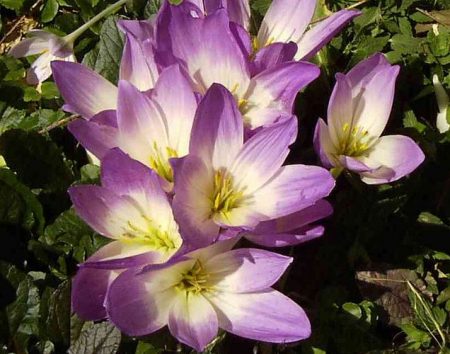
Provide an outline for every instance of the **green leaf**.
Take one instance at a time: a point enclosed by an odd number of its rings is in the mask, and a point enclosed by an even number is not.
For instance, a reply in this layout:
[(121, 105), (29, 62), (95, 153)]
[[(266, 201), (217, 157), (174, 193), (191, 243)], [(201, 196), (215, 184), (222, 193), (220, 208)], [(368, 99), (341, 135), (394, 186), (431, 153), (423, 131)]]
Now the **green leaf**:
[(135, 354), (158, 354), (164, 352), (164, 349), (159, 349), (154, 347), (152, 344), (140, 341), (139, 341), (138, 345), (137, 345)]
[(38, 101), (41, 99), (41, 95), (34, 87), (30, 86), (29, 86), (24, 89), (24, 93), (23, 100), (26, 102)]
[(70, 316), (71, 312), (70, 301), (70, 281), (63, 281), (51, 295), (49, 301), (49, 307), (48, 316), (46, 321), (47, 327), (47, 333), (52, 342), (68, 345), (70, 338)]
[(21, 10), (25, 1), (26, 0), (0, 0), (0, 5), (8, 9), (17, 11)]
[(71, 354), (113, 354), (117, 352), (120, 343), (121, 337), (120, 331), (112, 324), (105, 321), (105, 322), (94, 324), (91, 322), (87, 322), (83, 325), (83, 329), (79, 337), (70, 347), (68, 353)]
[(50, 81), (48, 81), (41, 84), (41, 94), (43, 98), (48, 99), (55, 99), (60, 97), (60, 95), (57, 87), (55, 83)]
[(144, 8), (144, 13), (143, 11), (144, 18), (149, 18), (157, 13), (161, 5), (161, 1), (159, 0), (148, 0)]
[(19, 179), (32, 188), (42, 188), (50, 191), (61, 190), (65, 190), (72, 182), (74, 177), (71, 171), (67, 166), (60, 150), (53, 142), (41, 135), (35, 132), (26, 132), (22, 130), (15, 129), (9, 130), (0, 136), (0, 154), (3, 155), (8, 166), (18, 174)]
[(390, 40), (392, 49), (403, 54), (408, 54), (410, 55), (419, 53), (421, 51), (421, 47), (422, 39), (413, 37), (409, 35), (399, 34), (393, 36)]
[(87, 65), (113, 83), (117, 85), (119, 70), (123, 47), (123, 34), (118, 29), (116, 24), (117, 18), (113, 16), (106, 19), (102, 26), (100, 33), (100, 41), (97, 48), (88, 53), (83, 60), (83, 64)]
[(45, 23), (52, 21), (55, 17), (58, 12), (59, 6), (57, 0), (47, 0), (41, 13), (41, 20), (44, 24)]
[(255, 0), (251, 5), (251, 6), (254, 11), (258, 13), (262, 16), (264, 16), (268, 9), (271, 3), (271, 0)]
[(4, 168), (0, 170), (0, 223), (22, 224), (25, 228), (29, 229), (36, 225), (39, 232), (42, 232), (45, 223), (42, 206), (28, 187), (19, 182), (13, 172)]

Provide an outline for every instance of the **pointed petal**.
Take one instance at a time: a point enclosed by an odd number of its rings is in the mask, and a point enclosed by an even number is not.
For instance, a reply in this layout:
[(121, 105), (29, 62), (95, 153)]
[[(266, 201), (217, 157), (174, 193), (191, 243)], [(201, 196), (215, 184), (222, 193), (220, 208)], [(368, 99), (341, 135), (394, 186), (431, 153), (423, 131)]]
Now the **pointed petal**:
[(376, 138), (380, 136), (386, 125), (391, 111), (395, 90), (395, 82), (399, 72), (399, 66), (393, 66), (382, 69), (371, 78), (371, 80), (362, 85), (361, 90), (357, 93), (353, 91), (353, 97), (360, 93), (360, 96), (354, 105), (354, 126), (358, 126), (366, 130), (370, 137)]
[(437, 114), (436, 125), (440, 133), (445, 133), (450, 129), (450, 125), (447, 120), (447, 111), (449, 106), (450, 100), (448, 95), (442, 84), (440, 82), (438, 76), (434, 74), (432, 79), (435, 91), (437, 101), (438, 105), (439, 113)]
[(196, 295), (187, 293), (179, 295), (174, 303), (169, 316), (169, 329), (172, 335), (177, 338), (180, 342), (187, 344), (199, 352), (203, 351), (207, 344), (211, 342), (217, 334), (218, 330), (218, 322), (216, 313), (210, 303), (201, 295)]
[(269, 127), (263, 129), (247, 140), (235, 160), (230, 169), (231, 174), (233, 175), (235, 184), (244, 188), (246, 192), (250, 194), (269, 180), (277, 171), (283, 163), (289, 152), (289, 145), (293, 143), (297, 134), (297, 121), (295, 117), (291, 117)]
[(248, 86), (249, 76), (247, 61), (243, 55), (230, 29), (228, 16), (225, 9), (220, 9), (208, 16), (192, 15), (195, 11), (192, 4), (185, 2), (177, 6), (168, 5), (164, 7), (159, 17), (158, 29), (164, 29), (157, 32), (158, 42), (158, 48), (166, 48), (184, 63), (191, 79), (195, 81), (197, 91), (204, 93), (214, 83), (219, 83), (237, 93), (243, 93)]
[(327, 155), (333, 152), (336, 152), (332, 146), (339, 146), (341, 142), (345, 142), (348, 138), (348, 134), (350, 134), (353, 126), (353, 114), (354, 106), (353, 108), (352, 89), (349, 82), (345, 75), (338, 73), (336, 76), (336, 83), (334, 87), (329, 101), (327, 117), (329, 126), (328, 131), (331, 142), (326, 142), (326, 133), (322, 134), (323, 143), (329, 146), (321, 145)]
[(147, 165), (149, 165), (153, 150), (155, 146), (159, 149), (164, 149), (169, 146), (168, 143), (166, 126), (163, 118), (155, 105), (145, 94), (141, 92), (131, 84), (125, 81), (119, 81), (119, 92), (117, 112), (118, 124), (121, 136), (121, 148), (128, 153), (134, 158)]
[(233, 22), (230, 22), (230, 30), (232, 33), (243, 54), (246, 58), (250, 57), (253, 49), (252, 48), (251, 38), (248, 32), (241, 26)]
[(325, 230), (323, 226), (306, 226), (301, 229), (291, 233), (255, 234), (251, 234), (245, 235), (245, 238), (258, 245), (265, 247), (280, 247), (295, 246), (315, 239), (322, 236)]
[(175, 195), (172, 206), (175, 217), (179, 225), (181, 233), (186, 241), (191, 244), (200, 247), (208, 245), (216, 240), (220, 227), (216, 225), (211, 218), (211, 196), (213, 192), (214, 174), (197, 156), (189, 155), (184, 159), (181, 171), (179, 174), (180, 179), (176, 174), (174, 188)]
[(122, 197), (103, 187), (91, 185), (80, 185), (69, 188), (69, 193), (77, 214), (96, 231), (105, 236), (111, 238), (117, 238), (122, 236), (123, 232), (127, 230), (129, 221), (138, 222), (142, 220), (142, 212), (126, 197)]
[(262, 291), (268, 288), (278, 281), (294, 258), (284, 256), (271, 252), (263, 250), (248, 248), (242, 248), (223, 253), (212, 258), (204, 266), (210, 276), (208, 279), (208, 283), (220, 292), (230, 293), (238, 293)]
[(292, 61), (297, 51), (297, 46), (293, 41), (288, 43), (274, 43), (267, 46), (259, 50), (256, 54), (253, 64), (252, 71), (252, 75), (256, 75), (267, 69), (271, 69), (283, 63)]
[[(380, 184), (394, 181), (414, 171), (423, 161), (425, 157), (422, 151), (416, 143), (411, 138), (400, 135), (382, 136), (373, 147), (364, 161), (367, 165), (382, 165), (381, 169), (363, 173), (361, 175), (363, 181), (368, 184)], [(386, 177), (384, 169), (387, 168), (392, 172), (392, 176)]]
[(210, 165), (216, 170), (220, 168), (229, 166), (242, 146), (243, 142), (243, 125), (241, 116), (234, 99), (230, 92), (224, 86), (217, 84), (213, 84), (199, 104), (193, 126), (189, 153), (198, 156), (203, 160), (205, 164)]
[(284, 295), (272, 289), (260, 292), (235, 294), (229, 293), (222, 293), (208, 294), (208, 298), (213, 304), (216, 310), (219, 321), (219, 326), (229, 332), (243, 337), (266, 342), (281, 343), (295, 342), (309, 337), (311, 333), (311, 328), (310, 323), (305, 313), (301, 307)]
[(103, 111), (94, 116), (91, 120), (78, 119), (72, 122), (68, 126), (69, 130), (80, 143), (83, 147), (95, 155), (97, 158), (102, 159), (109, 149), (116, 147), (119, 143), (118, 129), (109, 125), (99, 123), (101, 119), (104, 115), (107, 119), (116, 119), (116, 112), (111, 110)]
[(278, 232), (278, 233), (295, 230), (322, 219), (332, 214), (333, 209), (330, 203), (325, 200), (319, 200), (314, 204), (304, 209), (286, 216), (262, 222), (255, 228), (254, 233), (270, 233)]
[(163, 262), (167, 260), (169, 256), (161, 252), (154, 251), (147, 245), (140, 243), (131, 243), (118, 240), (109, 243), (101, 248), (96, 252), (96, 259), (88, 259), (85, 263), (80, 264), (80, 268), (112, 269), (124, 269), (151, 264), (155, 264)]
[(71, 112), (79, 114), (84, 118), (88, 119), (103, 110), (115, 109), (117, 104), (117, 88), (101, 76), (93, 71), (87, 68), (81, 64), (61, 61), (55, 61), (51, 63), (54, 79), (60, 92), (65, 101), (66, 105)]
[(317, 24), (311, 29), (307, 31), (297, 44), (299, 49), (295, 57), (298, 60), (309, 60), (325, 45), (343, 29), (354, 17), (359, 16), (362, 12), (355, 10), (340, 10)]
[(335, 183), (334, 179), (328, 171), (322, 168), (316, 166), (298, 165), (283, 166), (270, 181), (253, 194), (254, 201), (253, 208), (272, 219), (291, 214), (312, 205), (322, 198), (327, 197), (334, 187)]
[(322, 164), (325, 168), (331, 168), (333, 165), (332, 160), (329, 156), (334, 153), (335, 153), (335, 149), (332, 141), (330, 136), (329, 129), (323, 119), (319, 118), (316, 125), (314, 135), (314, 149), (316, 153), (319, 157)]
[(371, 80), (380, 70), (392, 67), (384, 55), (385, 54), (380, 53), (376, 53), (368, 58), (360, 62), (351, 69), (346, 75), (347, 78), (350, 82), (352, 89), (356, 92), (358, 92), (363, 84)]
[(146, 91), (154, 87), (158, 77), (158, 71), (153, 55), (145, 55), (153, 53), (144, 53), (143, 49), (139, 41), (133, 35), (126, 35), (126, 39), (120, 66), (120, 75), (119, 73), (120, 80), (126, 80), (132, 84), (141, 91)]
[(156, 102), (166, 121), (169, 129), (168, 130), (170, 147), (177, 151), (179, 157), (186, 155), (189, 151), (189, 144), (192, 127), (197, 106), (197, 99), (189, 82), (182, 73), (178, 65), (174, 65), (165, 69), (161, 74), (157, 82), (154, 90), (152, 94), (152, 99)]
[(261, 48), (262, 47), (274, 42), (299, 42), (311, 20), (315, 10), (316, 4), (316, 0), (274, 0), (268, 10), (261, 24), (258, 34), (258, 42)]
[(44, 51), (49, 49), (49, 42), (41, 38), (35, 37), (31, 37), (33, 38), (28, 38), (23, 40), (16, 44), (9, 50), (8, 54), (16, 58), (19, 58), (42, 53)]
[[(370, 171), (373, 169), (367, 165), (356, 157), (342, 155), (338, 157), (341, 166), (347, 169), (357, 173)], [(377, 165), (379, 166), (373, 168), (377, 168), (381, 165)]]
[(39, 56), (31, 65), (27, 72), (26, 80), (28, 84), (36, 85), (44, 81), (49, 78), (52, 74), (52, 70), (50, 64), (56, 57), (49, 52), (45, 52)]

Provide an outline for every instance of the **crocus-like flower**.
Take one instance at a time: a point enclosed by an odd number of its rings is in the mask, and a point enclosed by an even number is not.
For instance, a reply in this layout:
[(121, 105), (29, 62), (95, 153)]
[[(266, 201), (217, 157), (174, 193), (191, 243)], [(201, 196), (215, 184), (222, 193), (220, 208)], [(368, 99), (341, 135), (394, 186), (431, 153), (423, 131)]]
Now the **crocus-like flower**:
[(201, 352), (217, 334), (219, 327), (227, 331), (243, 337), (267, 342), (284, 343), (298, 341), (310, 336), (311, 330), (309, 321), (304, 311), (293, 301), (271, 287), (280, 277), (291, 262), (292, 258), (257, 249), (243, 249), (229, 250), (233, 244), (232, 239), (200, 249), (160, 266), (151, 266), (141, 271), (130, 270), (123, 273), (113, 282), (108, 293), (106, 304), (109, 319), (122, 331), (129, 335), (143, 335), (151, 333), (167, 325), (171, 333), (180, 341)]
[(332, 93), (328, 107), (328, 127), (321, 118), (317, 123), (314, 142), (316, 150), (324, 166), (329, 167), (345, 168), (360, 174), (362, 180), (368, 184), (377, 184), (395, 181), (413, 171), (424, 159), (424, 154), (414, 141), (409, 137), (398, 135), (380, 136), (386, 125), (391, 111), (395, 88), (395, 83), (399, 70), (399, 66), (391, 66), (382, 54), (376, 54), (356, 66), (347, 74), (337, 74), (335, 86)]
[(340, 31), (349, 22), (355, 17), (361, 14), (358, 10), (342, 10), (337, 12), (313, 26), (310, 30), (306, 31), (313, 17), (317, 1), (315, 0), (273, 0), (263, 20), (254, 44), (255, 49), (259, 49), (274, 43), (279, 42), (284, 43), (293, 42), (297, 44), (298, 49), (294, 56), (298, 60), (307, 60), (311, 58)]
[(439, 113), (438, 113), (436, 121), (436, 125), (440, 133), (445, 133), (450, 129), (450, 125), (447, 117), (447, 113), (450, 102), (449, 98), (437, 75), (433, 75), (433, 83), (437, 100)]
[(36, 85), (44, 81), (52, 75), (50, 64), (52, 60), (59, 60), (75, 62), (76, 59), (73, 53), (73, 43), (68, 41), (64, 38), (58, 36), (54, 34), (41, 30), (33, 30), (29, 32), (30, 38), (23, 40), (10, 49), (9, 54), (17, 58), (40, 54), (39, 56), (32, 64), (28, 70), (26, 79), (29, 84)]
[(69, 193), (77, 214), (97, 232), (113, 241), (100, 249), (83, 264), (73, 281), (72, 304), (73, 310), (84, 319), (95, 320), (105, 317), (103, 303), (106, 292), (113, 279), (126, 268), (148, 264), (165, 262), (182, 246), (182, 240), (172, 213), (172, 209), (155, 173), (140, 163), (130, 158), (118, 149), (113, 149), (105, 156), (102, 162), (101, 178), (102, 186), (82, 185), (71, 187)]
[(156, 40), (158, 48), (166, 57), (167, 62), (174, 59), (170, 57), (175, 57), (194, 83), (194, 89), (202, 94), (214, 83), (219, 83), (226, 87), (234, 96), (241, 112), (246, 126), (252, 129), (274, 123), (281, 114), (290, 114), (295, 97), (298, 91), (317, 78), (320, 72), (317, 67), (309, 63), (289, 61), (281, 63), (259, 73), (252, 77), (250, 71), (249, 62), (236, 38), (236, 33), (230, 23), (226, 10), (221, 8), (206, 17), (200, 9), (190, 2), (184, 2), (176, 7), (166, 2), (160, 12), (157, 23)]
[[(163, 179), (166, 189), (170, 191), (173, 180), (173, 174), (170, 159), (186, 156), (189, 150), (189, 139), (197, 105), (197, 99), (191, 88), (190, 84), (182, 74), (176, 64), (162, 71), (151, 95), (144, 94), (127, 81), (119, 81), (117, 111), (107, 110), (99, 113), (89, 120), (80, 119), (71, 123), (69, 129), (85, 148), (100, 159), (113, 147), (118, 147), (133, 158), (150, 167)], [(54, 68), (60, 63), (55, 63)]]
[(295, 117), (281, 117), (279, 122), (259, 131), (244, 143), (244, 132), (241, 115), (231, 93), (221, 85), (215, 83), (206, 93), (197, 110), (190, 141), (189, 154), (175, 170), (175, 195), (173, 203), (174, 212), (182, 230), (194, 242), (201, 245), (209, 244), (215, 240), (221, 228), (238, 228), (251, 229), (260, 222), (291, 214), (313, 204), (318, 200), (328, 195), (334, 186), (334, 180), (326, 170), (316, 166), (294, 165), (281, 167), (297, 134), (297, 122)]

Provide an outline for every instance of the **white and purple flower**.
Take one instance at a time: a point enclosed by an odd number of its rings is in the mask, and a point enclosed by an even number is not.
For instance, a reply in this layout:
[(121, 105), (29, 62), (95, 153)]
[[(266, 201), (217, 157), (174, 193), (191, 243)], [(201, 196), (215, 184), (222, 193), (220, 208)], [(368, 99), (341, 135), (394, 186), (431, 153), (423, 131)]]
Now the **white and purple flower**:
[(134, 336), (146, 335), (168, 325), (170, 332), (181, 342), (201, 351), (216, 337), (219, 328), (243, 337), (274, 343), (286, 343), (298, 341), (309, 337), (311, 332), (310, 323), (303, 309), (293, 301), (271, 287), (281, 276), (292, 261), (292, 258), (257, 249), (241, 249), (231, 250), (235, 240), (226, 240), (184, 255), (163, 265), (149, 266), (141, 271), (129, 270), (121, 273), (111, 286), (107, 296), (106, 305), (109, 319), (124, 333)]
[(410, 173), (418, 167), (424, 160), (424, 154), (418, 146), (411, 138), (401, 135), (395, 135), (381, 136), (386, 125), (391, 111), (395, 88), (395, 83), (399, 70), (399, 66), (391, 66), (382, 54), (376, 54), (357, 65), (345, 75), (340, 73), (336, 75), (336, 84), (333, 90), (328, 107), (328, 125), (321, 119), (317, 122), (314, 145), (323, 165), (328, 168), (334, 167), (340, 170), (347, 169), (360, 174), (362, 181), (368, 184), (380, 184), (394, 181)]

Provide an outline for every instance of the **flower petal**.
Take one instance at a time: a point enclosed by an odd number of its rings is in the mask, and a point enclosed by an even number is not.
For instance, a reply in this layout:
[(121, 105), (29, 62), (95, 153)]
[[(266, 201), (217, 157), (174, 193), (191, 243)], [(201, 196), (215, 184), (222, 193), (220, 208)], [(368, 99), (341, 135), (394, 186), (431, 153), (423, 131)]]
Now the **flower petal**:
[[(361, 177), (364, 182), (368, 184), (380, 184), (394, 181), (414, 171), (423, 161), (425, 157), (422, 151), (416, 143), (411, 138), (400, 135), (381, 136), (372, 148), (364, 160), (367, 165), (382, 166), (379, 170), (361, 173)], [(386, 168), (390, 170), (393, 175), (386, 177)]]
[(26, 57), (32, 55), (40, 54), (44, 51), (49, 49), (49, 45), (48, 41), (38, 37), (28, 38), (23, 40), (16, 44), (9, 50), (8, 54), (16, 58)]
[(176, 337), (179, 341), (188, 345), (200, 352), (212, 341), (217, 334), (218, 330), (218, 321), (216, 313), (210, 303), (201, 295), (197, 295), (190, 293), (180, 294), (179, 293), (171, 309), (169, 317), (169, 329), (172, 335)]
[(122, 273), (110, 286), (107, 297), (106, 306), (109, 320), (123, 332), (128, 335), (137, 336), (149, 334), (165, 326), (168, 322), (169, 312), (176, 298), (178, 292), (172, 287), (180, 281), (179, 273), (167, 271), (165, 269), (158, 271), (151, 271), (139, 274), (135, 270), (131, 269)]
[(328, 196), (334, 187), (335, 183), (334, 179), (328, 171), (320, 167), (303, 165), (288, 165), (280, 168), (276, 175), (266, 184), (253, 194), (254, 201), (253, 208), (272, 219), (287, 215), (303, 209), (314, 204), (320, 199)]
[(243, 337), (267, 342), (280, 343), (285, 343), (298, 341), (309, 337), (311, 333), (311, 328), (310, 323), (303, 309), (289, 298), (279, 292), (272, 289), (268, 289), (264, 291), (252, 293), (241, 293), (237, 294), (229, 293), (219, 293), (208, 294), (208, 298), (213, 304), (216, 310), (219, 321), (219, 326), (229, 332)]
[(297, 132), (297, 120), (294, 116), (284, 119), (284, 120), (269, 127), (263, 129), (247, 140), (235, 160), (230, 169), (230, 173), (233, 175), (235, 184), (246, 188), (246, 193), (250, 193), (260, 187), (274, 175), (283, 163), (289, 152), (289, 146), (295, 139)]
[(188, 2), (175, 6), (168, 4), (164, 6), (160, 15), (157, 34), (157, 42), (158, 48), (170, 50), (184, 64), (191, 78), (196, 84), (196, 89), (203, 94), (214, 83), (220, 83), (231, 91), (244, 92), (248, 85), (249, 79), (247, 60), (243, 55), (230, 29), (228, 16), (225, 9), (220, 9), (206, 17), (198, 16), (200, 14), (192, 15), (196, 7)]
[(241, 26), (246, 29), (249, 29), (250, 25), (250, 2), (247, 0), (226, 0), (226, 6), (230, 20), (231, 21)]
[(260, 73), (265, 70), (273, 68), (283, 63), (292, 61), (297, 51), (297, 46), (293, 41), (288, 43), (274, 43), (267, 46), (259, 50), (256, 54), (253, 64), (252, 71), (252, 75), (256, 75)]
[(351, 69), (346, 75), (347, 79), (350, 80), (350, 84), (352, 88), (355, 92), (356, 95), (360, 90), (362, 85), (369, 81), (381, 70), (391, 67), (390, 63), (382, 53), (376, 53), (368, 58), (360, 62)]
[(137, 223), (142, 221), (142, 212), (136, 208), (135, 204), (131, 202), (129, 198), (120, 196), (105, 188), (99, 186), (89, 185), (79, 185), (70, 188), (69, 193), (77, 214), (96, 231), (105, 236), (111, 238), (119, 238), (128, 227), (128, 223), (130, 220)]
[(72, 122), (68, 126), (69, 130), (85, 149), (94, 154), (97, 158), (102, 159), (109, 150), (119, 145), (119, 134), (117, 127), (115, 127), (101, 123), (105, 119), (116, 119), (116, 112), (111, 110), (103, 111), (94, 116), (91, 120), (78, 119)]
[(297, 44), (299, 49), (295, 57), (298, 60), (309, 60), (325, 45), (343, 29), (354, 17), (359, 16), (362, 12), (355, 10), (340, 10), (317, 24), (311, 29), (307, 31)]
[(325, 168), (331, 168), (333, 165), (332, 158), (328, 157), (337, 152), (331, 139), (328, 126), (326, 124), (320, 117), (316, 125), (314, 135), (314, 149), (316, 153), (319, 157), (322, 164)]
[(276, 42), (299, 42), (312, 18), (316, 7), (316, 0), (274, 0), (268, 10), (261, 24), (258, 34), (258, 42), (261, 47)]
[(291, 233), (255, 234), (254, 233), (245, 235), (245, 238), (258, 245), (265, 247), (280, 247), (295, 246), (312, 240), (322, 236), (325, 230), (323, 226), (306, 226), (301, 229)]
[(120, 75), (119, 73), (120, 80), (126, 80), (132, 84), (141, 91), (146, 91), (154, 87), (159, 74), (154, 58), (150, 53), (144, 53), (141, 43), (132, 35), (126, 35), (126, 39), (121, 61), (120, 66)]
[(81, 64), (61, 61), (53, 61), (51, 65), (54, 78), (60, 92), (66, 103), (65, 107), (68, 111), (79, 114), (84, 118), (88, 119), (103, 110), (115, 109), (117, 104), (117, 88), (103, 77)]
[(215, 241), (219, 232), (219, 226), (215, 224), (211, 218), (211, 202), (210, 198), (213, 192), (213, 188), (214, 176), (212, 171), (197, 157), (193, 155), (188, 155), (183, 161), (180, 173), (175, 175), (175, 180), (174, 189), (175, 195), (172, 206), (175, 217), (180, 227), (181, 234), (187, 242), (198, 247), (207, 245)]
[(189, 82), (182, 73), (178, 65), (174, 65), (167, 68), (162, 71), (154, 89), (152, 93), (152, 98), (162, 113), (168, 126), (169, 144), (173, 149), (177, 151), (179, 157), (186, 155), (189, 151), (189, 144), (192, 127), (197, 106), (197, 99)]
[(359, 94), (359, 98), (354, 105), (354, 125), (367, 130), (370, 137), (376, 138), (380, 136), (386, 125), (391, 111), (395, 90), (395, 82), (399, 72), (399, 66), (393, 66), (380, 69), (369, 81), (363, 84), (360, 92), (353, 92), (354, 97)]
[(137, 40), (142, 41), (149, 39), (154, 39), (155, 25), (154, 21), (148, 20), (126, 20), (120, 19), (122, 20), (117, 21), (118, 28), (125, 34), (134, 36)]
[(263, 250), (248, 248), (242, 248), (220, 254), (209, 260), (204, 266), (209, 275), (208, 283), (220, 292), (233, 293), (253, 292), (265, 290), (278, 281), (294, 258), (284, 256), (271, 252)]
[(213, 84), (199, 104), (193, 126), (189, 153), (198, 156), (207, 164), (212, 166), (216, 171), (220, 168), (229, 166), (241, 148), (243, 143), (243, 125), (241, 116), (234, 99), (230, 92), (226, 88), (219, 84)]

